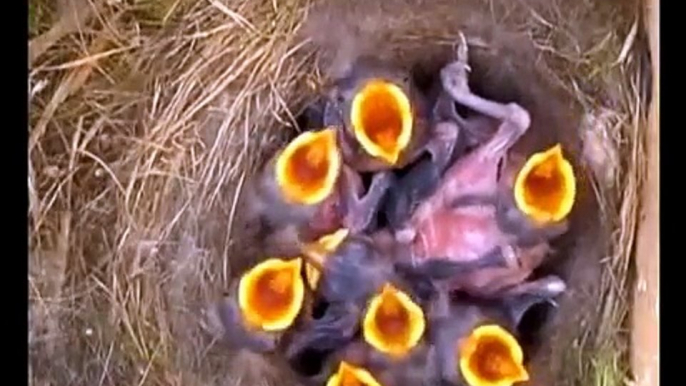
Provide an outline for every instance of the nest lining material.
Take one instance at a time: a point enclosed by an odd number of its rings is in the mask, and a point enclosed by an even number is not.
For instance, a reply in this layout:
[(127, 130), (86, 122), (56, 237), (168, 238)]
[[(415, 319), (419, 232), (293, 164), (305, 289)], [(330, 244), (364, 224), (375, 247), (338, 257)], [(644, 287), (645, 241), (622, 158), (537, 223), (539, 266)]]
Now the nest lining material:
[[(302, 19), (317, 20), (306, 2), (212, 2), (176, 7), (176, 19), (160, 31), (140, 27), (127, 5), (96, 3), (95, 15), (84, 33), (52, 47), (37, 59), (31, 73), (30, 160), (29, 176), (31, 253), (30, 294), (30, 353), (32, 377), (38, 384), (47, 379), (104, 384), (220, 384), (241, 379), (244, 384), (273, 383), (283, 378), (277, 367), (242, 353), (228, 362), (225, 354), (215, 352), (200, 332), (201, 309), (228, 281), (230, 275), (251, 261), (243, 252), (234, 216), (242, 183), (255, 166), (293, 135), (296, 114), (323, 81), (310, 46), (303, 39), (303, 30), (318, 45), (328, 73), (335, 73), (345, 57), (358, 48), (348, 41), (337, 42), (345, 48), (327, 56), (327, 42), (341, 25), (355, 26), (353, 33), (383, 56), (394, 56), (407, 64), (414, 56), (429, 59), (449, 50), (459, 27), (470, 37), (470, 43), (488, 53), (499, 52), (499, 64), (483, 70), (484, 84), (516, 68), (519, 60), (537, 64), (543, 74), (568, 90), (586, 109), (587, 116), (603, 116), (583, 128), (616, 152), (620, 168), (590, 162), (590, 170), (611, 171), (610, 184), (596, 183), (601, 212), (613, 231), (599, 292), (605, 294), (599, 320), (590, 321), (574, 340), (580, 350), (566, 350), (576, 357), (558, 374), (570, 384), (577, 381), (613, 381), (625, 376), (626, 338), (614, 329), (625, 320), (629, 261), (633, 240), (642, 155), (642, 60), (641, 35), (631, 28), (634, 18), (603, 18), (609, 14), (630, 15), (602, 5), (516, 4), (493, 2), (491, 7), (464, 2), (461, 17), (447, 1), (417, 8), (411, 0), (394, 7), (362, 10), (356, 1), (343, 7), (325, 35), (301, 29)], [(510, 43), (523, 36), (516, 31), (530, 32), (534, 49), (520, 55)], [(580, 34), (582, 24), (595, 26), (591, 34)], [(585, 338), (590, 331), (598, 343)]]

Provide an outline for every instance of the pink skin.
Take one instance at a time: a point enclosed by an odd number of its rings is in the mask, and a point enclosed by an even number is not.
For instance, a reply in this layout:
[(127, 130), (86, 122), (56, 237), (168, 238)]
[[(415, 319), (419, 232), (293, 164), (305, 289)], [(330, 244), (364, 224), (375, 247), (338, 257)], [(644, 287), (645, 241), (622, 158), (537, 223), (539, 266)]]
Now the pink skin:
[(410, 230), (414, 235), (412, 242), (413, 257), (420, 258), (427, 256), (443, 256), (464, 261), (476, 260), (498, 246), (506, 246), (515, 243), (515, 237), (501, 231), (496, 220), (496, 205), (473, 203), (457, 204), (460, 199), (475, 197), (494, 197), (498, 191), (499, 181), (499, 164), (505, 155), (500, 153), (492, 156), (486, 152), (487, 146), (499, 138), (494, 137), (492, 141), (461, 158), (446, 171), (435, 193), (419, 205), (412, 216), (408, 228), (400, 233)]
[[(529, 128), (530, 118), (526, 110), (514, 103), (502, 104), (487, 100), (471, 93), (467, 82), (466, 45), (462, 44), (458, 51), (458, 60), (445, 67), (440, 74), (445, 92), (456, 101), (500, 123), (495, 133), (481, 145), (459, 159), (447, 169), (434, 193), (419, 205), (403, 228), (396, 232), (396, 238), (402, 243), (409, 243), (412, 263), (418, 264), (429, 259), (445, 259), (458, 263), (475, 262), (498, 250), (505, 262), (458, 274), (452, 281), (455, 288), (490, 293), (521, 282), (540, 264), (549, 250), (547, 242), (543, 241), (526, 248), (518, 247), (518, 235), (503, 231), (498, 220), (498, 197), (510, 187), (512, 168), (506, 165), (508, 151)], [(469, 124), (468, 132), (492, 132), (492, 127), (479, 128), (473, 125), (482, 125), (490, 120), (481, 119), (471, 122), (459, 121), (462, 125)]]
[(496, 248), (501, 248), (509, 266), (499, 267), (490, 267), (460, 274), (452, 280), (454, 287), (489, 293), (524, 281), (541, 262), (550, 249), (547, 243), (541, 243), (530, 248), (516, 248), (517, 235), (504, 232), (499, 226), (496, 216), (496, 205), (476, 204), (454, 205), (461, 198), (477, 196), (495, 196), (499, 187), (498, 170), (498, 159), (480, 158), (478, 150), (462, 158), (448, 170), (435, 194), (421, 204), (414, 213), (407, 228), (399, 234), (414, 234), (411, 243), (412, 257), (415, 262), (427, 259), (444, 257), (457, 262), (473, 262), (480, 259)]

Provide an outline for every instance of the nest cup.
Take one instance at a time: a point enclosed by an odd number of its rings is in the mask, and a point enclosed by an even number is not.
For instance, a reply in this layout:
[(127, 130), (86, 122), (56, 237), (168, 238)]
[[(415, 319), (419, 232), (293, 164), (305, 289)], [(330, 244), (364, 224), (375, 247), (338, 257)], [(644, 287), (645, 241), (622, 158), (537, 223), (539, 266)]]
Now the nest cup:
[[(649, 65), (642, 28), (631, 28), (637, 16), (631, 2), (557, 2), (392, 1), (375, 4), (363, 1), (309, 3), (289, 1), (175, 3), (159, 16), (165, 27), (141, 26), (141, 9), (102, 3), (86, 21), (93, 32), (75, 35), (80, 41), (51, 47), (33, 62), (29, 149), (30, 245), (30, 360), (32, 381), (86, 384), (297, 384), (280, 360), (229, 351), (214, 342), (216, 326), (202, 311), (238, 275), (261, 258), (245, 243), (238, 211), (244, 179), (300, 130), (296, 117), (321, 92), (320, 88), (358, 54), (372, 54), (411, 69), (419, 84), (427, 88), (438, 69), (450, 59), (460, 30), (470, 42), (471, 86), (476, 93), (502, 102), (517, 101), (532, 113), (532, 128), (514, 149), (532, 153), (560, 142), (578, 173), (579, 193), (571, 216), (572, 230), (554, 245), (558, 252), (541, 271), (558, 273), (570, 286), (549, 318), (527, 315), (532, 338), (525, 348), (532, 385), (568, 385), (621, 379), (630, 374), (626, 357), (628, 341), (617, 326), (625, 326), (630, 278), (628, 268), (636, 222), (637, 190), (643, 159), (641, 122), (649, 97), (642, 80)], [(111, 49), (122, 41), (134, 42), (125, 50)], [(92, 56), (79, 62), (85, 45)], [(62, 61), (70, 65), (54, 68), (53, 63)]]
[[(522, 55), (522, 65), (512, 64), (508, 72), (498, 67), (502, 56), (485, 53), (477, 49), (470, 52), (470, 86), (477, 93), (485, 97), (502, 102), (518, 102), (532, 114), (532, 125), (526, 135), (514, 146), (513, 150), (527, 156), (547, 149), (558, 143), (564, 150), (564, 157), (577, 167), (576, 176), (579, 192), (575, 200), (572, 212), (569, 216), (571, 230), (552, 244), (557, 254), (548, 257), (546, 262), (531, 278), (536, 278), (544, 274), (554, 273), (567, 280), (575, 280), (574, 266), (581, 264), (587, 267), (581, 279), (585, 286), (599, 279), (600, 271), (597, 266), (602, 250), (601, 244), (604, 236), (601, 227), (597, 201), (584, 170), (580, 165), (581, 142), (578, 132), (582, 112), (566, 103), (562, 92), (541, 75), (540, 70), (524, 65), (526, 56)], [(521, 343), (525, 349), (527, 365), (540, 368), (532, 379), (540, 377), (546, 366), (535, 361), (536, 356), (546, 358), (545, 352), (562, 349), (550, 344), (557, 334), (568, 334), (572, 324), (555, 325), (558, 320), (554, 309), (549, 305), (536, 305), (524, 316)], [(454, 52), (450, 46), (437, 46), (427, 54), (416, 46), (416, 53), (406, 52), (406, 68), (410, 70), (414, 80), (427, 94), (431, 93), (441, 67), (453, 59)], [(304, 126), (316, 127), (304, 117), (299, 117)], [(462, 114), (468, 115), (474, 113), (463, 109)], [(563, 302), (563, 306), (574, 307), (570, 305)]]

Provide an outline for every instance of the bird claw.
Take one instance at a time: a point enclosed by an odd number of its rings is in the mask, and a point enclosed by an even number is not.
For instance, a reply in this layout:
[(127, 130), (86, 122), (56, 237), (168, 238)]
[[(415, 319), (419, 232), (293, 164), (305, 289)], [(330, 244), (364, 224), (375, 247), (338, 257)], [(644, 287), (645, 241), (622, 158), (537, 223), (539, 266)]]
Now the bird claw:
[(547, 302), (553, 307), (557, 309), (558, 307), (559, 309), (559, 305), (558, 302), (553, 299), (547, 299)]
[(457, 45), (457, 61), (464, 63), (468, 71), (472, 71), (471, 70), (468, 65), (468, 46), (466, 38), (463, 32), (461, 30), (458, 35), (460, 41)]
[(443, 88), (454, 99), (459, 102), (459, 96), (468, 95), (471, 93), (468, 83), (468, 74), (470, 70), (469, 66), (465, 62), (457, 61), (448, 64), (440, 71), (440, 75)]
[(441, 81), (444, 89), (456, 100), (455, 96), (467, 95), (471, 93), (468, 83), (468, 76), (472, 69), (468, 63), (468, 45), (464, 35), (461, 31), (459, 35), (460, 41), (457, 45), (457, 59), (445, 66), (440, 72)]
[(554, 275), (550, 275), (538, 279), (520, 284), (510, 289), (507, 294), (512, 296), (516, 296), (525, 294), (532, 295), (547, 299), (551, 299), (561, 294), (566, 291), (567, 287), (566, 283), (560, 278)]

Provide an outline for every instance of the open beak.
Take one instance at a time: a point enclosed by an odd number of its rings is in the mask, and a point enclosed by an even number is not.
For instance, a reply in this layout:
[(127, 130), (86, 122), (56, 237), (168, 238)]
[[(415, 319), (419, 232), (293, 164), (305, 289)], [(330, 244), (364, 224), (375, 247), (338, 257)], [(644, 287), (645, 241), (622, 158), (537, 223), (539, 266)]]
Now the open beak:
[(576, 192), (576, 180), (573, 168), (569, 161), (562, 155), (562, 147), (558, 144), (542, 152), (536, 153), (529, 157), (524, 165), (517, 175), (514, 188), (515, 201), (520, 210), (536, 222), (543, 223), (557, 222), (566, 218), (571, 211), (575, 200)]
[(304, 284), (301, 273), (302, 262), (300, 258), (285, 260), (273, 258), (264, 261), (254, 267), (242, 276), (239, 283), (239, 306), (244, 320), (249, 327), (271, 332), (284, 330), (291, 326), (298, 315), (303, 305), (304, 295)]
[(339, 365), (337, 372), (328, 379), (326, 386), (382, 386), (374, 377), (370, 372), (363, 368), (357, 367), (342, 361)]
[(276, 179), (285, 197), (289, 202), (304, 205), (315, 205), (326, 199), (334, 190), (341, 168), (341, 158), (337, 143), (335, 129), (327, 128), (319, 131), (307, 131), (300, 134), (283, 149), (276, 162)]
[(325, 260), (330, 254), (335, 252), (338, 247), (346, 238), (349, 234), (349, 230), (345, 228), (342, 228), (332, 233), (324, 236), (319, 239), (310, 245), (306, 245), (304, 253), (309, 257), (316, 256), (314, 259), (317, 263), (318, 267), (311, 263), (306, 261), (305, 270), (305, 275), (311, 290), (316, 290), (321, 274), (321, 270), (325, 264)]
[(377, 157), (392, 165), (396, 164), (400, 154), (409, 144), (413, 128), (413, 113), (410, 99), (400, 87), (392, 83), (382, 80), (371, 80), (353, 98), (351, 110), (351, 118), (354, 134), (364, 150), (373, 157)]
[(374, 296), (370, 302), (363, 321), (363, 335), (366, 342), (379, 351), (395, 357), (402, 357), (418, 344), (425, 331), (425, 317), (422, 309), (405, 293), (388, 283), (382, 289), (381, 293)]
[(463, 376), (470, 386), (511, 386), (518, 382), (524, 382), (529, 380), (529, 375), (523, 364), (523, 352), (517, 340), (505, 329), (496, 325), (485, 325), (477, 328), (461, 343), (459, 348), (460, 356), (460, 369)]

